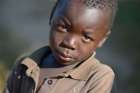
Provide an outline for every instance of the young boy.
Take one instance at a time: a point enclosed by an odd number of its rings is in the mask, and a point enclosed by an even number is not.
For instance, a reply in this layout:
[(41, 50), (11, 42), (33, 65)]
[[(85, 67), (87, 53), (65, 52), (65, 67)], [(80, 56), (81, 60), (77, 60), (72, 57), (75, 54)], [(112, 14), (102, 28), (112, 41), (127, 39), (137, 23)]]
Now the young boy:
[(103, 44), (110, 32), (111, 26), (115, 15), (117, 3), (116, 0), (58, 0), (52, 12), (50, 19), (50, 24), (51, 28), (50, 35), (50, 45), (42, 48), (36, 51), (29, 56), (20, 59), (14, 68), (8, 80), (4, 93), (110, 93), (112, 86), (114, 78), (114, 73), (110, 67), (106, 65), (101, 63), (94, 57), (95, 53), (95, 49), (99, 47)]

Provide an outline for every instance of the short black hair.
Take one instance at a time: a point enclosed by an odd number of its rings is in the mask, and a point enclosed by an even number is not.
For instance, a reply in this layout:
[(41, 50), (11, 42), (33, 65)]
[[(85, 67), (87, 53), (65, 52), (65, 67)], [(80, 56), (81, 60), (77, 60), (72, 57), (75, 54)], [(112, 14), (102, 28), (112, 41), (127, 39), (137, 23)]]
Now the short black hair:
[[(102, 9), (100, 10), (105, 9), (110, 9), (112, 13), (112, 19), (111, 22), (112, 20), (111, 25), (112, 26), (116, 13), (118, 6), (118, 0), (78, 0), (81, 2), (88, 8), (93, 8)], [(53, 8), (53, 9), (50, 16), (49, 22), (50, 24), (53, 17), (53, 15), (56, 9), (59, 4), (61, 5), (62, 4), (64, 0), (57, 0), (57, 1), (54, 7)]]
[(83, 2), (86, 6), (90, 8), (91, 7), (92, 9), (92, 7), (101, 9), (106, 8), (111, 8), (113, 11), (116, 7), (117, 2), (116, 1), (118, 0), (83, 0)]

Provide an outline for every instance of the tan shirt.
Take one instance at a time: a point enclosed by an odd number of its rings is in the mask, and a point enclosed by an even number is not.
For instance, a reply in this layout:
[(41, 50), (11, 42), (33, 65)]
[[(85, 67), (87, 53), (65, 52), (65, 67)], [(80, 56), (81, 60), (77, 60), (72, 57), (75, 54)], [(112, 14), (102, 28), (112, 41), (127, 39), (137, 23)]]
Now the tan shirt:
[[(75, 67), (71, 66), (66, 67), (57, 69), (44, 69), (40, 68), (39, 64), (44, 57), (45, 56), (51, 52), (48, 46), (46, 47), (44, 47), (34, 52), (31, 56), (27, 57), (25, 57), (17, 61), (17, 63), (12, 71), (12, 72), (9, 77), (7, 82), (7, 86), (5, 87), (5, 91), (2, 93), (110, 93), (112, 86), (114, 78), (114, 73), (110, 67), (99, 62), (94, 56), (95, 55), (92, 56), (87, 60), (81, 64)], [(41, 83), (43, 85), (39, 87), (38, 87)], [(41, 80), (45, 81), (43, 82), (43, 84)]]
[(41, 78), (42, 82), (42, 86), (39, 88), (39, 92), (37, 93), (110, 93), (112, 86), (114, 78), (114, 73), (110, 67), (101, 63), (96, 59), (93, 56), (91, 57), (83, 63), (77, 67), (67, 71), (65, 70), (69, 69), (69, 67), (59, 68), (45, 69), (41, 69), (40, 74), (42, 77)]

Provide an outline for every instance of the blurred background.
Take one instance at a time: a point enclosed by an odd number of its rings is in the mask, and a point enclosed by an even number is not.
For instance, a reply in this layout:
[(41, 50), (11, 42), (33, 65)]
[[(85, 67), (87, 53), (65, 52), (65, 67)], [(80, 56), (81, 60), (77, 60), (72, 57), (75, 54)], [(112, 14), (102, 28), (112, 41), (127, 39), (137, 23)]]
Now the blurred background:
[[(30, 53), (35, 50), (39, 48), (48, 44), (48, 40), (49, 30), (48, 22), (50, 13), (55, 1), (56, 0), (0, 0), (0, 93), (5, 85), (5, 81), (9, 72), (12, 67), (14, 62), (15, 62), (16, 58), (25, 53)], [(140, 0), (119, 0), (119, 7), (115, 22), (112, 30), (112, 34), (110, 36), (108, 40), (103, 47), (97, 50), (97, 54), (96, 57), (100, 59), (102, 62), (112, 66), (116, 74), (116, 78), (113, 90), (113, 93), (140, 93), (140, 66), (139, 68), (140, 62), (140, 8)]]

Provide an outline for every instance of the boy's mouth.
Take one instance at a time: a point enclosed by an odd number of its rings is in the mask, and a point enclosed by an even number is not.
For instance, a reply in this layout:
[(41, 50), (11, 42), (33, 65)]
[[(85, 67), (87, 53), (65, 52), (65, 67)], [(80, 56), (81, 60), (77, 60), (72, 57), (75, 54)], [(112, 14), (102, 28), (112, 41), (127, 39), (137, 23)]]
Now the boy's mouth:
[(67, 62), (72, 61), (72, 57), (67, 51), (59, 52), (61, 51), (57, 52), (57, 56), (59, 60)]
[(71, 58), (67, 56), (61, 55), (62, 54), (58, 55), (59, 59), (63, 61), (67, 61), (67, 62), (71, 61)]

